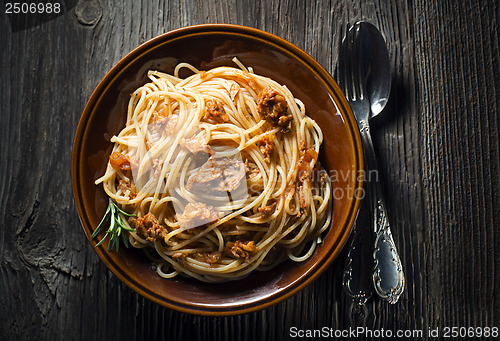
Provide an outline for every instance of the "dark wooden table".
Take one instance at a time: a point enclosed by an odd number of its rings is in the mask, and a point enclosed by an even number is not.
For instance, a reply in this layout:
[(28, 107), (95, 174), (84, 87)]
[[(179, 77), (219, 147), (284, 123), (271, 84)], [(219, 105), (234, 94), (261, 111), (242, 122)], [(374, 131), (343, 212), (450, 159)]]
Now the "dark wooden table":
[[(445, 327), (500, 327), (500, 234), (499, 123), (500, 58), (499, 43), (500, 1), (492, 1), (302, 0), (204, 0), (154, 1), (62, 1), (60, 15), (5, 15), (6, 1), (0, 16), (0, 340), (32, 339), (137, 340), (158, 338), (166, 340), (280, 340), (292, 337), (291, 330), (330, 328), (335, 331), (365, 326), (368, 330), (421, 330), (427, 340), (429, 327), (444, 336)], [(345, 251), (317, 281), (295, 296), (267, 310), (239, 316), (215, 318), (187, 315), (151, 303), (122, 284), (101, 262), (84, 235), (75, 208), (71, 186), (70, 163), (73, 137), (84, 105), (98, 82), (119, 59), (139, 44), (159, 34), (186, 25), (211, 22), (237, 23), (262, 29), (289, 40), (317, 59), (329, 72), (334, 73), (341, 37), (349, 24), (362, 19), (376, 24), (387, 37), (394, 71), (391, 98), (382, 118), (377, 120), (373, 130), (394, 236), (404, 265), (407, 287), (398, 304), (390, 305), (375, 298), (360, 308), (342, 293), (341, 276), (345, 260)]]

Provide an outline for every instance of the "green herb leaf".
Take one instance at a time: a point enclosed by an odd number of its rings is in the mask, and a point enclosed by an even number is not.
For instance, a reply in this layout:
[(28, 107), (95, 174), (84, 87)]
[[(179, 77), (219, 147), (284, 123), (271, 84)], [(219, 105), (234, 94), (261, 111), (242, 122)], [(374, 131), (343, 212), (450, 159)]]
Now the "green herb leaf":
[(93, 239), (99, 234), (101, 230), (103, 225), (110, 219), (110, 224), (108, 229), (105, 235), (96, 245), (97, 248), (109, 235), (108, 251), (112, 251), (113, 249), (118, 252), (119, 248), (120, 240), (120, 234), (122, 240), (126, 247), (130, 246), (129, 245), (127, 234), (122, 230), (133, 232), (135, 232), (135, 229), (129, 228), (125, 225), (125, 220), (124, 216), (135, 217), (135, 214), (130, 214), (120, 209), (114, 201), (110, 197), (108, 206), (105, 214), (101, 221), (93, 233), (91, 237)]

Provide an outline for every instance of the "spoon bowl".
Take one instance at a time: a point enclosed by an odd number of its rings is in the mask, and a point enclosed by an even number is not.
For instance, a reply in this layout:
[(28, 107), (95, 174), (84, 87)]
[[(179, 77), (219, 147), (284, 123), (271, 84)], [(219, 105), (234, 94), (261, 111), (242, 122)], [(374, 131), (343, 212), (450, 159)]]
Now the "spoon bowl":
[(392, 77), (391, 76), (391, 69), (389, 55), (384, 38), (379, 30), (373, 24), (366, 22), (358, 22), (350, 29), (358, 30), (357, 35), (360, 40), (360, 45), (362, 69), (366, 78), (366, 88), (370, 103), (371, 110), (370, 119), (378, 115), (384, 108), (388, 101), (390, 93)]

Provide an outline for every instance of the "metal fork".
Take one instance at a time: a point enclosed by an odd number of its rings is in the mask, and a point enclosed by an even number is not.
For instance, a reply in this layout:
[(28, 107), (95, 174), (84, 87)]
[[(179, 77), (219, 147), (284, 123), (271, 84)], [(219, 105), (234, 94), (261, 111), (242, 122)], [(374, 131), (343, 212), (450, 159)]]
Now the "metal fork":
[[(355, 223), (348, 251), (343, 277), (343, 286), (344, 290), (357, 304), (362, 305), (373, 295), (373, 286), (371, 273), (373, 264), (371, 257), (373, 242), (372, 232), (362, 222), (363, 217), (358, 217)], [(351, 51), (346, 50), (348, 46), (352, 49), (352, 41), (354, 38), (353, 29), (346, 31), (344, 39), (340, 45), (340, 52), (337, 73), (337, 79), (339, 84), (350, 104), (354, 113), (355, 109), (351, 99), (352, 87), (347, 77), (351, 78)], [(366, 207), (363, 201), (360, 212)]]
[[(360, 47), (359, 24), (357, 24), (347, 32), (345, 44), (342, 44), (338, 70), (340, 84), (357, 120), (361, 136), (365, 157), (365, 184), (369, 206), (372, 210), (373, 228), (375, 235), (375, 243), (373, 251), (373, 284), (378, 295), (390, 303), (396, 303), (404, 289), (404, 277), (401, 263), (391, 232), (380, 182), (378, 178), (378, 167), (369, 127), (369, 120), (371, 112), (370, 101), (367, 96), (366, 83), (366, 70), (363, 70), (362, 52)], [(362, 305), (369, 297), (371, 291), (367, 289), (355, 292), (355, 288), (360, 287), (360, 283), (352, 283), (360, 278), (361, 274), (353, 274), (354, 268), (349, 268), (354, 256), (359, 256), (360, 250), (349, 250), (346, 272), (344, 276), (344, 287), (347, 293), (356, 299)], [(366, 176), (375, 170), (377, 177), (376, 181), (367, 181)], [(356, 226), (356, 234), (352, 237), (356, 240), (356, 235), (363, 226)]]

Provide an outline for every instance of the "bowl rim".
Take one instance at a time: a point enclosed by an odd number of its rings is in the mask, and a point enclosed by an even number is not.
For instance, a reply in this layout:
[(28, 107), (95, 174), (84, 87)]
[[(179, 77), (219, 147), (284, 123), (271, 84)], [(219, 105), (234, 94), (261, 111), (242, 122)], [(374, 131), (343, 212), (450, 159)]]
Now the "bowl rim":
[[(364, 169), (364, 161), (360, 135), (354, 115), (344, 95), (330, 74), (317, 61), (304, 51), (292, 43), (271, 33), (258, 29), (241, 25), (212, 23), (214, 24), (201, 24), (182, 27), (161, 34), (148, 40), (132, 50), (119, 60), (105, 75), (95, 88), (85, 106), (80, 118), (73, 141), (71, 163), (71, 173), (73, 194), (80, 221), (87, 238), (90, 238), (91, 224), (85, 213), (83, 196), (80, 189), (79, 175), (80, 157), (82, 153), (83, 145), (82, 141), (90, 118), (102, 95), (113, 82), (123, 71), (123, 67), (133, 62), (159, 45), (175, 40), (184, 36), (204, 33), (209, 34), (221, 34), (238, 35), (259, 40), (292, 54), (296, 58), (314, 74), (319, 77), (325, 88), (330, 89), (340, 113), (351, 134), (354, 146), (354, 159), (356, 163), (356, 171)], [(125, 284), (134, 291), (156, 303), (169, 308), (186, 313), (211, 316), (226, 316), (252, 312), (269, 307), (283, 301), (297, 293), (315, 280), (327, 269), (342, 250), (350, 235), (359, 209), (361, 199), (355, 196), (350, 202), (347, 217), (336, 226), (344, 231), (332, 250), (315, 265), (312, 272), (309, 276), (301, 276), (295, 281), (287, 285), (278, 295), (274, 294), (265, 299), (261, 299), (238, 306), (225, 307), (203, 306), (171, 300), (149, 290), (111, 261), (108, 254), (102, 246), (93, 249), (106, 266), (110, 270)], [(355, 189), (361, 189), (363, 184), (360, 178), (356, 176)]]

